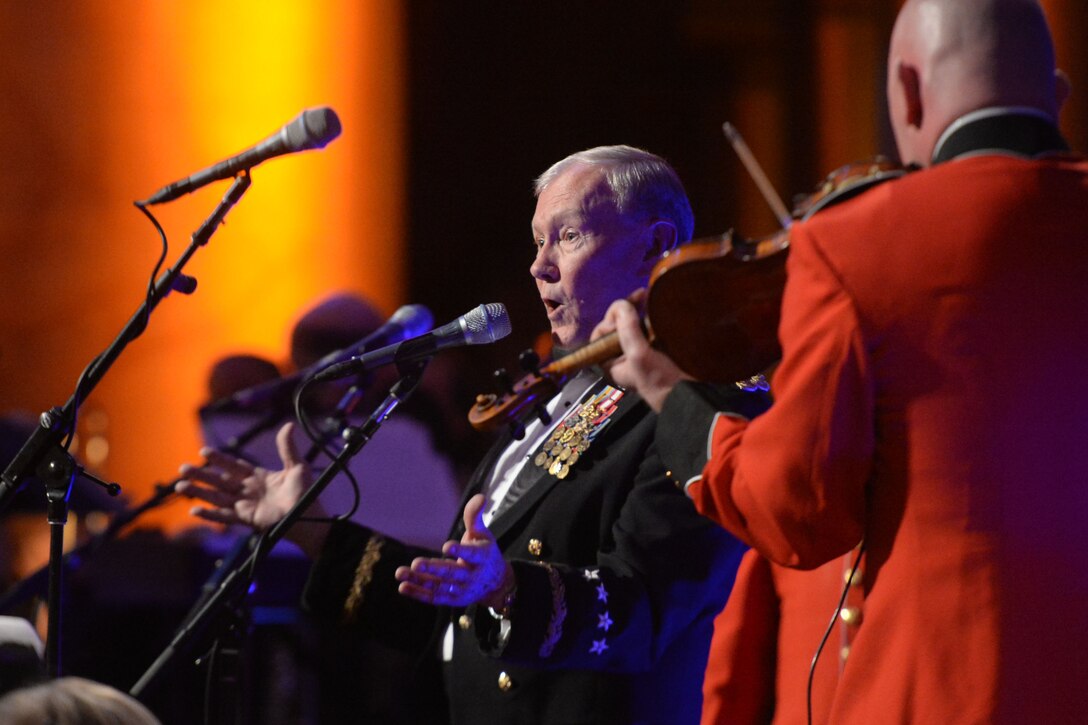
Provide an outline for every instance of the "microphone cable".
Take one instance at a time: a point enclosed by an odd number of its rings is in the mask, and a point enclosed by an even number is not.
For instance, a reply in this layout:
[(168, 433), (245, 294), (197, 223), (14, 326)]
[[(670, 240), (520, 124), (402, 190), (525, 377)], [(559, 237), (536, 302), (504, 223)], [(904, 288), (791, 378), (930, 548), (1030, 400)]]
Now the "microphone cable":
[(806, 711), (807, 725), (812, 725), (813, 714), (812, 709), (812, 692), (816, 667), (822, 652), (839, 618), (849, 592), (850, 587), (858, 570), (860, 562), (865, 550), (865, 543), (864, 538), (859, 545), (856, 557), (844, 584), (842, 593), (828, 625), (823, 635), (811, 662), (808, 675), (806, 690)]

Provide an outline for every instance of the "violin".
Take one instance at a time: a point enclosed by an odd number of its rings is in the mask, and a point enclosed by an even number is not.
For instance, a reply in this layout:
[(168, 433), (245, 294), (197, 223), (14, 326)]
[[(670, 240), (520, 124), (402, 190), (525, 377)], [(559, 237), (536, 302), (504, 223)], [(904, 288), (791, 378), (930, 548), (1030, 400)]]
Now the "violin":
[[(789, 246), (789, 226), (768, 237), (752, 241), (730, 231), (718, 236), (694, 240), (663, 254), (652, 270), (646, 295), (644, 324), (652, 346), (669, 356), (681, 369), (698, 380), (720, 383), (740, 382), (773, 365), (782, 356), (777, 336), (785, 278), (785, 263)], [(586, 367), (617, 357), (622, 353), (617, 334), (612, 332), (540, 368), (530, 364), (530, 373), (501, 393), (479, 395), (468, 416), (471, 426), (484, 432), (508, 423), (515, 423), (534, 411), (548, 424), (543, 406), (573, 374)], [(879, 183), (902, 176), (907, 170), (883, 158), (842, 166), (824, 178), (815, 192), (796, 201), (791, 214), (793, 222), (806, 220), (819, 211), (853, 197)]]
[[(714, 239), (693, 241), (664, 254), (651, 272), (646, 312), (655, 334), (654, 347), (668, 355), (680, 368), (698, 380), (720, 383), (735, 382), (764, 370), (780, 358), (781, 352), (777, 336), (790, 231), (790, 225), (766, 238), (750, 241), (731, 232)], [(792, 222), (805, 221), (824, 209), (847, 200), (880, 183), (904, 175), (905, 169), (884, 158), (877, 158), (844, 166), (827, 175), (812, 194), (797, 199), (791, 212)]]

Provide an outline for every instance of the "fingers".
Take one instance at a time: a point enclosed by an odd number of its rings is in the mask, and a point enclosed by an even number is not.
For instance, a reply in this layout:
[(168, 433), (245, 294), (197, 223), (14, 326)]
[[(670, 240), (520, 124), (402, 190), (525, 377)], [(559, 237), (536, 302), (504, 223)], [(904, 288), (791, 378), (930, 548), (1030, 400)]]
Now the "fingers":
[(441, 606), (467, 606), (474, 602), (468, 596), (454, 584), (445, 584), (440, 587), (421, 586), (412, 582), (402, 582), (398, 587), (398, 592), (402, 595), (421, 602)]
[(220, 465), (224, 465), (234, 472), (229, 472), (218, 466), (194, 466), (187, 464), (182, 465), (179, 470), (184, 478), (177, 483), (175, 491), (180, 495), (207, 503), (214, 508), (193, 507), (190, 511), (192, 515), (214, 522), (231, 524), (241, 522), (234, 508), (245, 495), (245, 485), (236, 476), (242, 475), (246, 467), (252, 468), (250, 464), (208, 449), (209, 458), (218, 460)]
[[(197, 466), (186, 464), (180, 467), (181, 479), (175, 489), (180, 495), (206, 503), (207, 507), (198, 506), (191, 509), (191, 515), (213, 522), (227, 524), (242, 524), (261, 529), (275, 520), (266, 503), (268, 472), (246, 461), (206, 447), (201, 451), (206, 459), (205, 465)], [(263, 510), (262, 518), (258, 520), (258, 514)]]
[(439, 559), (416, 559), (410, 567), (399, 567), (395, 573), (395, 579), (400, 582), (397, 589), (401, 594), (425, 603), (448, 606), (466, 606), (473, 603), (478, 596), (469, 570), (449, 560)]
[[(617, 331), (624, 353), (628, 354), (636, 350), (644, 348), (649, 345), (641, 325), (641, 316), (630, 300), (617, 300), (610, 305), (603, 320), (596, 326), (591, 335), (591, 339), (596, 339)], [(633, 295), (636, 301), (642, 301), (640, 297)]]
[[(188, 496), (195, 496), (197, 491), (215, 490), (230, 494), (236, 497), (242, 494), (244, 490), (244, 483), (232, 475), (217, 468), (203, 466), (197, 467), (186, 464), (179, 468), (180, 475), (184, 477), (177, 487), (177, 491)], [(199, 481), (200, 487), (194, 484)]]
[(205, 458), (205, 466), (196, 467), (186, 464), (183, 469), (210, 471), (217, 468), (217, 474), (223, 474), (236, 479), (243, 479), (252, 474), (255, 469), (254, 465), (244, 459), (240, 459), (212, 448), (202, 448), (199, 454)]
[[(426, 603), (436, 603), (435, 598), (441, 587), (441, 583), (434, 579), (422, 578), (412, 574), (410, 569), (406, 567), (398, 567), (394, 577), (399, 581), (398, 592), (413, 599)], [(446, 593), (450, 591), (447, 586)]]
[(278, 432), (276, 438), (277, 451), (286, 470), (298, 464), (301, 459), (293, 439), (294, 422), (287, 422)]
[(409, 582), (403, 582), (398, 585), (398, 592), (402, 595), (420, 602), (434, 604), (434, 595), (433, 590), (413, 584)]
[(199, 518), (216, 523), (225, 524), (244, 524), (245, 522), (236, 515), (233, 509), (227, 508), (221, 508), (213, 509), (198, 507), (194, 507), (190, 510), (190, 514)]
[(606, 316), (606, 321), (611, 320), (618, 335), (624, 354), (629, 356), (646, 350), (649, 344), (641, 327), (641, 321), (638, 314), (633, 306), (625, 301), (618, 301), (611, 306)]
[(193, 499), (202, 500), (217, 508), (207, 508), (195, 506), (190, 509), (189, 513), (194, 516), (217, 523), (231, 524), (242, 523), (233, 507), (238, 498), (215, 490), (196, 485), (192, 480), (181, 480), (176, 484), (175, 489), (178, 494)]
[[(482, 566), (491, 563), (496, 557), (501, 556), (497, 552), (497, 548), (492, 538), (469, 541), (455, 542), (446, 542), (441, 552), (452, 559), (459, 559), (473, 566)], [(490, 537), (490, 531), (484, 530)]]
[(469, 582), (472, 575), (469, 569), (463, 564), (451, 559), (433, 558), (416, 558), (409, 567), (399, 567), (404, 570), (403, 578), (398, 576), (398, 581), (413, 581), (417, 583), (430, 582), (464, 584)]
[(467, 502), (463, 514), (463, 518), (466, 531), (461, 541), (466, 543), (473, 540), (482, 539), (488, 541), (493, 541), (493, 536), (483, 521), (483, 510), (486, 499), (483, 494), (476, 494)]
[(232, 508), (239, 498), (237, 495), (202, 486), (195, 485), (190, 482), (184, 482), (178, 484), (175, 490), (180, 494), (192, 499), (198, 499), (219, 508)]
[(427, 603), (452, 606), (465, 606), (483, 601), (503, 585), (505, 569), (509, 567), (492, 543), (463, 545), (450, 541), (444, 548), (447, 554), (459, 558), (416, 558), (409, 567), (399, 567), (394, 575), (399, 584), (398, 591), (405, 596)]

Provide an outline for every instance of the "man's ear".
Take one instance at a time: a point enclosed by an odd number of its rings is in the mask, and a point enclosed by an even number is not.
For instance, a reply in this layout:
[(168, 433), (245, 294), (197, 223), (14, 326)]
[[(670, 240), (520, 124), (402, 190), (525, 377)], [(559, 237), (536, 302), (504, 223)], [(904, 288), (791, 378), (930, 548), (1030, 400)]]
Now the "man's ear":
[(672, 222), (664, 220), (657, 220), (651, 222), (646, 232), (646, 238), (648, 238), (644, 260), (654, 264), (666, 252), (676, 247), (678, 240), (678, 232), (676, 226)]
[(919, 75), (917, 69), (913, 66), (900, 62), (896, 70), (896, 75), (898, 82), (898, 92), (902, 94), (905, 118), (900, 119), (905, 125), (920, 129), (923, 119), (923, 110)]

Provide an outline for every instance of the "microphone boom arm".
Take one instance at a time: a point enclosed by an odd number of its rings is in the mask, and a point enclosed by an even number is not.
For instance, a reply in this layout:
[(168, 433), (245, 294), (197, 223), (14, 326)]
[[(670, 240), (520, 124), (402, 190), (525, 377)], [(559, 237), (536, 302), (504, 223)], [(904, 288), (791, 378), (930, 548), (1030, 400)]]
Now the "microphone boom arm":
[(80, 390), (69, 398), (62, 409), (54, 408), (40, 416), (39, 425), (0, 476), (0, 513), (5, 509), (25, 478), (45, 456), (48, 449), (59, 445), (67, 424), (74, 418), (80, 401), (97, 385), (128, 344), (140, 335), (147, 326), (151, 313), (173, 288), (181, 275), (181, 270), (198, 248), (206, 244), (231, 207), (237, 203), (251, 183), (248, 174), (237, 178), (215, 210), (193, 236), (191, 243), (173, 266), (164, 272), (154, 284), (153, 289), (108, 348), (91, 363), (81, 381)]
[[(193, 236), (190, 244), (174, 265), (160, 276), (140, 306), (108, 348), (90, 363), (63, 409), (53, 408), (39, 417), (39, 424), (0, 476), (0, 513), (9, 505), (29, 474), (41, 465), (56, 467), (56, 461), (66, 461), (74, 468), (76, 462), (61, 443), (62, 438), (74, 425), (79, 405), (97, 385), (128, 344), (139, 336), (147, 327), (151, 313), (183, 277), (181, 270), (197, 249), (205, 244), (228, 212), (250, 186), (249, 174), (237, 178), (213, 213)], [(47, 495), (50, 503), (49, 518), (51, 540), (49, 567), (49, 599), (46, 650), (48, 674), (55, 677), (60, 675), (60, 628), (62, 593), (63, 554), (61, 542), (63, 525), (67, 518), (66, 497), (58, 487), (47, 483)]]

